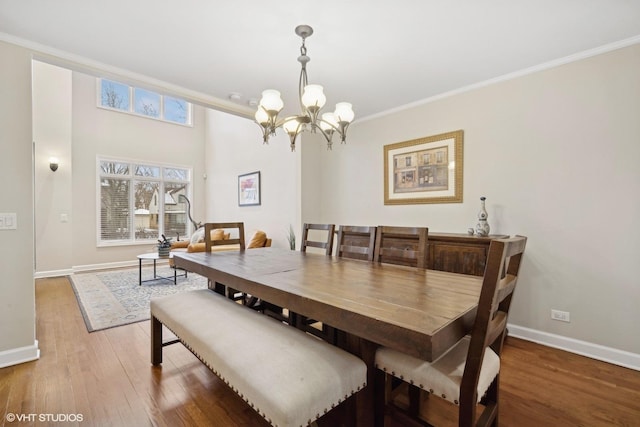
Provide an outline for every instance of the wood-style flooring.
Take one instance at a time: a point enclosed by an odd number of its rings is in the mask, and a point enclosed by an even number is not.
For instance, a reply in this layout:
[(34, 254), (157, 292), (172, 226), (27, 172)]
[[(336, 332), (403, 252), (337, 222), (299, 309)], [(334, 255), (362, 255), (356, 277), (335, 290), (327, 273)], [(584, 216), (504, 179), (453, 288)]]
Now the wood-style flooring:
[[(250, 408), (188, 351), (179, 344), (164, 348), (164, 365), (155, 368), (150, 365), (149, 321), (91, 333), (87, 331), (71, 286), (65, 277), (36, 280), (37, 337), (42, 357), (36, 361), (0, 369), (0, 425), (13, 426), (31, 425), (130, 426), (267, 426), (266, 422)], [(500, 420), (502, 426), (532, 427), (549, 426), (640, 426), (640, 372), (635, 371), (514, 338), (508, 338), (503, 355)], [(6, 414), (47, 414), (80, 415), (83, 421), (79, 423), (43, 422), (27, 423), (9, 422)], [(210, 325), (210, 327), (232, 327), (232, 325)], [(440, 420), (450, 425), (457, 425), (446, 419)]]

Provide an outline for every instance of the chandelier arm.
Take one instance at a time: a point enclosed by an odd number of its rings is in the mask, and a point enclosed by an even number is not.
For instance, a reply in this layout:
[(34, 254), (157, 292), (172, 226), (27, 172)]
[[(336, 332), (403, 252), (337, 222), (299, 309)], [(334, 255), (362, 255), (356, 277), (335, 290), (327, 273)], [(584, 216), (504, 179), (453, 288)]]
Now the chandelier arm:
[(292, 152), (296, 151), (295, 150), (295, 142), (301, 130), (302, 125), (303, 124), (299, 122), (294, 133), (290, 134), (288, 134), (290, 139), (290, 147)]
[[(346, 143), (346, 135), (347, 127), (348, 129), (350, 123), (346, 122), (341, 122), (339, 123), (339, 127), (337, 127), (333, 124), (332, 123), (321, 118), (316, 121), (323, 123), (327, 125), (332, 129), (332, 134), (333, 132), (337, 133), (340, 137), (342, 143)], [(318, 128), (324, 132), (326, 132), (320, 127)]]
[(263, 126), (263, 125), (256, 122), (256, 123), (260, 128), (262, 132), (263, 142), (263, 144), (268, 144), (269, 140), (269, 137), (270, 133), (267, 126)]
[(339, 134), (341, 138), (341, 143), (346, 143), (346, 136), (347, 130), (350, 124), (349, 122), (341, 122), (340, 125), (341, 131), (340, 129)]
[[(328, 150), (332, 150), (332, 138), (334, 130), (332, 129), (328, 132), (321, 128), (318, 124), (314, 123), (312, 123), (312, 127), (315, 129), (319, 130), (320, 132), (327, 142), (327, 146)], [(324, 121), (320, 119), (319, 121)]]

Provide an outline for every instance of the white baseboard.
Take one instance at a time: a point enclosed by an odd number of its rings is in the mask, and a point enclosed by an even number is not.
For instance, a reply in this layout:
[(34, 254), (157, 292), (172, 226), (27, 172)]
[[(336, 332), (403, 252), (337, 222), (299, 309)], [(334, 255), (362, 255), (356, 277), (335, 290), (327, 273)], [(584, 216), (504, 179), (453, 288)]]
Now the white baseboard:
[(57, 277), (70, 275), (74, 273), (87, 271), (111, 269), (116, 268), (138, 266), (138, 261), (134, 260), (129, 261), (116, 262), (75, 266), (70, 269), (66, 269), (35, 272), (34, 275), (34, 279)]
[(0, 352), (0, 368), (11, 366), (39, 359), (40, 355), (40, 351), (38, 347), (38, 342), (39, 341), (35, 340), (33, 345), (29, 346), (23, 347), (7, 350)]
[(584, 356), (610, 363), (638, 371), (640, 371), (640, 354), (637, 354), (600, 345), (579, 340), (545, 332), (532, 329), (511, 324), (507, 324), (509, 336), (519, 338)]
[(55, 270), (47, 271), (35, 272), (34, 275), (34, 279), (65, 276), (69, 275), (73, 273), (73, 269), (63, 269), (59, 270)]
[(113, 262), (109, 263), (97, 264), (84, 265), (78, 266), (73, 266), (73, 271), (74, 273), (86, 271), (99, 270), (107, 269), (128, 267), (137, 266), (139, 264), (137, 260), (128, 260), (130, 261)]

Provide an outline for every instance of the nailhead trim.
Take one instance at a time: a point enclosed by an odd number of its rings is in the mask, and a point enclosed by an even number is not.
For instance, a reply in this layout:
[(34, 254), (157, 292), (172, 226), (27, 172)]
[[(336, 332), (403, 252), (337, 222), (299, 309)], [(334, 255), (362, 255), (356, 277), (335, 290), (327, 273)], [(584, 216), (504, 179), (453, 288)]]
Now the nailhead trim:
[[(266, 414), (258, 408), (238, 391), (235, 387), (229, 384), (229, 380), (220, 375), (220, 373), (215, 369), (197, 353), (196, 353), (192, 347), (181, 338), (167, 325), (161, 322), (166, 328), (176, 336), (181, 343), (209, 369), (227, 385), (247, 403), (273, 427), (279, 427), (273, 423), (272, 420), (268, 418)], [(344, 399), (338, 399), (337, 405), (334, 403), (330, 403), (331, 409), (340, 404), (351, 396), (363, 389), (368, 384), (365, 382), (360, 386), (358, 386), (356, 390), (351, 390), (351, 394), (347, 395), (345, 393)], [(321, 415), (317, 413), (314, 419), (309, 419), (307, 425), (308, 426), (318, 419)], [(324, 408), (324, 414), (326, 414), (330, 409)], [(306, 427), (302, 425), (299, 427)]]

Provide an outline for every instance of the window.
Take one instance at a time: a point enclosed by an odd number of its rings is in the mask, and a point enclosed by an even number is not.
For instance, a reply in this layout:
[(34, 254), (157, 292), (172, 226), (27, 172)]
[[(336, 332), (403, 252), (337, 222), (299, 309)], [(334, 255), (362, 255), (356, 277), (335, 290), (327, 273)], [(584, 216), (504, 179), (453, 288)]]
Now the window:
[(161, 98), (159, 94), (144, 89), (138, 88), (134, 88), (134, 92), (135, 106), (134, 111), (139, 114), (148, 116), (156, 118), (160, 117), (160, 109)]
[(186, 201), (181, 195), (188, 197), (191, 184), (191, 170), (185, 168), (145, 163), (137, 163), (99, 158), (97, 162), (99, 216), (98, 221), (98, 245), (103, 246), (155, 242), (163, 234), (168, 237), (186, 236), (190, 231)]
[(107, 107), (120, 110), (128, 111), (130, 102), (130, 98), (129, 87), (123, 84), (106, 80), (102, 80), (101, 97), (101, 105)]
[(178, 98), (160, 94), (146, 89), (129, 86), (125, 84), (105, 79), (98, 79), (99, 94), (98, 99), (98, 106), (102, 108), (109, 109), (152, 118), (168, 122), (191, 126), (192, 123), (191, 104), (184, 100)]

